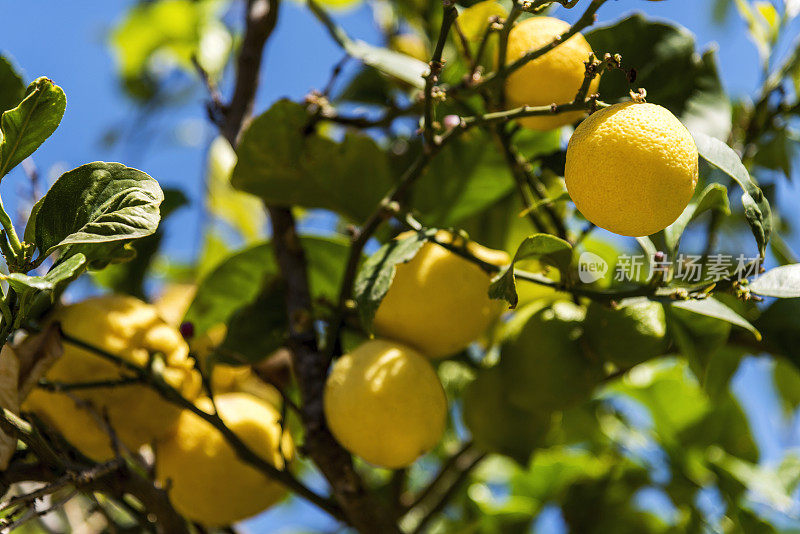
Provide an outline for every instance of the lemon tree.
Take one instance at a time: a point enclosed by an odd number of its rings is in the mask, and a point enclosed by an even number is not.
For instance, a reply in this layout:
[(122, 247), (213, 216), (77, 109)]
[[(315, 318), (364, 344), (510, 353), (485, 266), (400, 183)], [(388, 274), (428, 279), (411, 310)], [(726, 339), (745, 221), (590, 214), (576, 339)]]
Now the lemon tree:
[[(15, 61), (42, 50), (50, 63), (77, 64), (53, 32), (41, 32), (14, 51), (25, 2), (4, 10), (9, 47), (0, 53), (0, 377), (0, 530), (26, 532), (218, 532), (290, 529), (380, 533), (541, 531), (554, 516), (567, 533), (785, 532), (798, 530), (798, 457), (790, 447), (800, 398), (800, 283), (792, 177), (797, 163), (800, 49), (793, 39), (800, 11), (791, 0), (716, 2), (717, 15), (739, 16), (756, 50), (748, 56), (727, 25), (713, 34), (722, 55), (670, 19), (680, 3), (591, 0), (310, 0), (291, 4), (274, 0), (156, 0), (111, 7), (119, 16), (107, 21), (110, 68), (136, 115), (134, 124), (77, 84)], [(51, 161), (72, 161), (98, 133), (78, 129), (88, 100), (97, 106), (95, 121), (115, 117), (101, 136), (114, 153), (142, 155), (138, 142), (152, 143), (138, 162), (89, 162), (49, 167)], [(197, 151), (197, 167), (163, 168), (170, 139), (181, 143), (181, 154)], [(731, 52), (760, 79), (751, 95), (740, 89), (754, 86), (731, 66)], [(20, 203), (20, 181), (37, 185), (52, 177), (46, 192)], [(700, 29), (712, 13), (700, 2), (691, 9)], [(314, 88), (297, 85), (308, 73)]]

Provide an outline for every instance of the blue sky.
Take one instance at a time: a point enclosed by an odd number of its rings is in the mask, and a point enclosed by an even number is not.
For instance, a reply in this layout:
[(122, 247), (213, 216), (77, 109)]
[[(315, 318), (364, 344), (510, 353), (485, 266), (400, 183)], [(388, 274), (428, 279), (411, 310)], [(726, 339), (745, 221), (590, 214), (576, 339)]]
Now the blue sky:
[[(89, 0), (79, 2), (0, 0), (0, 19), (4, 20), (0, 51), (11, 55), (27, 81), (44, 74), (63, 87), (69, 100), (63, 123), (33, 159), (43, 175), (51, 180), (64, 171), (95, 160), (118, 161), (145, 170), (166, 186), (183, 188), (193, 201), (193, 208), (181, 210), (168, 224), (166, 249), (173, 258), (188, 259), (198, 253), (197, 227), (202, 223), (201, 188), (205, 148), (214, 133), (206, 121), (202, 90), (186, 105), (153, 118), (145, 131), (137, 130), (137, 110), (119, 90), (112, 55), (106, 43), (109, 30), (132, 2)], [(273, 101), (285, 95), (299, 100), (312, 89), (324, 87), (331, 69), (343, 56), (320, 25), (299, 3), (285, 0), (279, 22), (268, 49), (257, 109), (263, 110)], [(751, 94), (760, 82), (757, 54), (747, 35), (746, 26), (734, 13), (723, 26), (711, 22), (711, 0), (668, 0), (660, 3), (641, 0), (611, 0), (599, 10), (600, 24), (610, 22), (632, 11), (643, 11), (651, 17), (673, 20), (695, 33), (700, 48), (717, 47), (725, 87), (736, 97)], [(765, 460), (775, 460), (786, 447), (799, 445), (796, 425), (780, 418), (781, 411), (769, 385), (769, 362), (754, 359), (746, 361), (733, 386), (745, 403)], [(273, 528), (278, 525), (331, 526), (305, 504), (271, 511), (256, 524)], [(355, 37), (377, 44), (379, 37), (368, 7), (337, 14), (336, 19)], [(2, 192), (7, 206), (13, 211), (20, 195), (24, 195), (24, 176), (19, 168), (4, 182)], [(101, 143), (102, 134), (115, 126), (149, 141), (109, 148)], [(796, 204), (799, 192), (796, 188), (782, 186), (784, 201)], [(573, 21), (580, 12), (558, 9), (557, 16)], [(774, 414), (771, 419), (756, 414)]]

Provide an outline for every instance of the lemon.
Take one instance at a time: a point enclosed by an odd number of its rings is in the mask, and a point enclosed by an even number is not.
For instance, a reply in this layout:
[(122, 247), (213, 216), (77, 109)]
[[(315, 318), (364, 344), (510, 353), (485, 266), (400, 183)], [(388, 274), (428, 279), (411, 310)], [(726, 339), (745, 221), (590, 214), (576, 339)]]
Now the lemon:
[(601, 377), (601, 365), (584, 353), (580, 340), (585, 313), (584, 309), (567, 301), (558, 301), (547, 307), (542, 307), (541, 303), (535, 303), (517, 313), (509, 323), (506, 334), (508, 339), (501, 349), (499, 367), (505, 375), (508, 400), (517, 407), (538, 413), (568, 408), (588, 398)]
[[(214, 362), (211, 368), (211, 389), (215, 395), (230, 392), (245, 392), (264, 400), (275, 406), (279, 406), (282, 399), (277, 389), (261, 380), (248, 365), (234, 366)], [(180, 325), (196, 293), (197, 287), (191, 284), (173, 284), (168, 286), (153, 303), (159, 313), (167, 322), (176, 326)], [(189, 340), (191, 354), (197, 359), (204, 369), (208, 370), (208, 359), (225, 339), (227, 332), (227, 325), (220, 323)]]
[(588, 307), (584, 328), (587, 341), (592, 350), (603, 360), (612, 362), (623, 368), (631, 367), (662, 354), (666, 350), (669, 343), (667, 336), (665, 313), (662, 305), (644, 298), (636, 298), (623, 301), (621, 306), (614, 309), (595, 302)]
[[(546, 106), (552, 104), (562, 104), (572, 102), (585, 79), (585, 64), (592, 53), (591, 46), (581, 34), (575, 34), (566, 41), (543, 55), (527, 63), (510, 75), (506, 81), (506, 96), (511, 107), (530, 106)], [(570, 24), (556, 18), (537, 16), (525, 20), (516, 25), (509, 33), (506, 64), (512, 63), (529, 52), (547, 45), (570, 28)], [(536, 130), (549, 130), (575, 122), (585, 115), (583, 110), (546, 116), (529, 117), (518, 120), (522, 126)], [(599, 85), (599, 77), (595, 77), (590, 86), (589, 94), (596, 93)]]
[(446, 427), (447, 403), (441, 383), (428, 360), (413, 349), (391, 341), (377, 339), (366, 342), (337, 360), (327, 381), (324, 393), (324, 412), (333, 435), (350, 452), (375, 465), (390, 468), (401, 468), (409, 465), (438, 442)]
[(629, 102), (614, 105), (596, 112), (579, 125), (572, 136), (567, 149), (565, 178), (568, 191), (578, 210), (590, 221), (602, 228), (626, 236), (642, 236), (656, 233), (675, 221), (690, 201), (698, 179), (698, 150), (688, 130), (665, 108), (653, 104)]
[[(433, 358), (449, 356), (462, 350), (478, 337), (497, 319), (504, 309), (503, 302), (489, 299), (488, 292), (491, 276), (474, 263), (434, 243), (425, 243), (409, 263), (397, 265), (396, 273), (389, 289), (375, 314), (373, 326), (378, 335), (400, 341), (417, 349), (427, 356)], [(499, 266), (509, 263), (509, 256), (504, 252), (486, 248), (474, 242), (465, 243), (461, 237), (454, 239), (450, 232), (439, 231), (436, 238), (444, 242), (450, 242), (457, 246), (465, 246), (470, 253), (488, 263)], [(400, 239), (409, 234), (401, 234)]]
[[(137, 385), (74, 390), (69, 395), (36, 389), (26, 400), (24, 409), (35, 413), (62, 433), (64, 437), (85, 454), (98, 461), (112, 457), (111, 441), (101, 415), (107, 412), (110, 423), (121, 442), (134, 451), (144, 444), (162, 438), (168, 433), (180, 414), (180, 409), (162, 398), (156, 391), (145, 385)], [(191, 400), (199, 394), (201, 382), (186, 344), (178, 331), (163, 321), (154, 307), (130, 296), (110, 295), (89, 299), (57, 310), (50, 320), (59, 322), (65, 333), (137, 365), (147, 368), (151, 355), (160, 354), (164, 364), (161, 373), (165, 381)], [(62, 355), (45, 375), (48, 381), (60, 383), (75, 383), (91, 381), (115, 381), (132, 374), (97, 354), (64, 341)]]
[[(192, 520), (208, 526), (224, 526), (244, 519), (265, 510), (286, 495), (284, 487), (254, 467), (241, 461), (234, 450), (218, 430), (195, 414), (185, 409), (181, 414), (172, 436), (156, 446), (156, 478), (168, 489), (170, 500), (178, 512)], [(295, 452), (290, 435), (282, 431), (280, 413), (271, 405), (246, 394), (228, 393), (215, 396), (215, 405), (222, 420), (248, 447), (278, 469), (284, 469), (286, 462), (291, 460)], [(210, 399), (204, 397), (197, 405), (206, 412), (211, 410)]]
[(464, 394), (463, 406), (464, 422), (469, 430), (476, 445), (484, 451), (504, 454), (525, 463), (534, 449), (543, 443), (550, 424), (551, 412), (543, 410), (539, 412), (522, 409), (510, 403), (507, 398), (507, 379), (498, 367), (481, 370), (476, 378), (467, 388)]
[(414, 33), (402, 33), (391, 37), (388, 44), (390, 49), (427, 63), (430, 61), (431, 56), (426, 43), (420, 36)]

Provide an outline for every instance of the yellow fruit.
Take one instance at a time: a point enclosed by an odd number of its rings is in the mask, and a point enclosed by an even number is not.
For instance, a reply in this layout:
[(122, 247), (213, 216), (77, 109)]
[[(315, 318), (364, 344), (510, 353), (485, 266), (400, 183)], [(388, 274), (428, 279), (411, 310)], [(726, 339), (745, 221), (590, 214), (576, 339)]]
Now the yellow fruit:
[(628, 102), (611, 106), (595, 113), (581, 123), (575, 131), (568, 145), (565, 176), (568, 191), (577, 208), (589, 221), (609, 231), (626, 236), (642, 236), (656, 233), (675, 221), (685, 208), (692, 197), (698, 178), (698, 150), (688, 130), (665, 108), (653, 104)]
[[(255, 468), (241, 461), (219, 431), (195, 414), (187, 410), (181, 413), (173, 435), (168, 439), (158, 444), (156, 452), (156, 477), (169, 491), (169, 498), (179, 513), (192, 520), (208, 526), (223, 526), (239, 521), (261, 512), (281, 499), (285, 493), (284, 487)], [(295, 453), (289, 433), (282, 434), (280, 413), (271, 405), (241, 392), (214, 396), (219, 415), (229, 428), (251, 449), (277, 468), (282, 470)], [(210, 400), (204, 397), (197, 405), (210, 412)]]
[(427, 359), (409, 347), (389, 341), (376, 339), (368, 341), (336, 361), (326, 384), (324, 395), (324, 411), (332, 433), (346, 449), (373, 464), (388, 468), (400, 468), (410, 465), (420, 456), (436, 445), (445, 429), (447, 414), (447, 403), (443, 388), (434, 370)]
[[(280, 393), (272, 386), (266, 383), (253, 373), (251, 366), (235, 366), (215, 363), (211, 371), (211, 388), (214, 394), (218, 394), (237, 391), (249, 393), (276, 406), (280, 405), (281, 399)], [(195, 295), (197, 287), (192, 284), (174, 284), (167, 287), (153, 303), (159, 313), (168, 323), (179, 326)], [(225, 324), (218, 324), (189, 340), (191, 355), (197, 358), (203, 369), (206, 369), (207, 359), (224, 340), (227, 333), (227, 328)]]
[[(24, 409), (35, 413), (62, 433), (64, 437), (85, 454), (96, 460), (104, 460), (113, 456), (110, 439), (102, 420), (103, 410), (107, 411), (110, 422), (121, 442), (134, 451), (144, 444), (162, 438), (168, 433), (180, 414), (179, 408), (165, 400), (154, 390), (144, 385), (126, 385), (112, 388), (81, 389), (69, 393), (73, 398), (63, 393), (52, 393), (37, 388), (26, 400)], [(57, 310), (50, 320), (60, 322), (65, 333), (135, 364), (146, 367), (152, 354), (161, 354), (165, 364), (162, 373), (164, 380), (191, 400), (198, 396), (201, 386), (199, 374), (194, 370), (194, 362), (188, 355), (188, 347), (178, 331), (164, 322), (154, 307), (132, 297), (112, 295), (89, 299)], [(131, 374), (95, 353), (65, 342), (62, 355), (45, 375), (47, 380), (58, 383), (72, 383), (92, 381), (114, 381)], [(84, 405), (79, 407), (74, 398)]]
[[(374, 318), (374, 329), (378, 335), (400, 341), (417, 349), (427, 356), (433, 358), (449, 356), (462, 350), (478, 337), (499, 317), (505, 306), (501, 301), (489, 299), (488, 292), (491, 276), (475, 264), (435, 243), (425, 243), (409, 263), (397, 265), (395, 277)], [(465, 246), (470, 253), (488, 263), (499, 266), (510, 262), (506, 252), (489, 249), (470, 241)], [(463, 247), (463, 240), (458, 237), (454, 243), (451, 233), (439, 231), (436, 239)], [(400, 239), (409, 234), (401, 234)]]
[(167, 323), (176, 326), (180, 326), (184, 316), (195, 296), (197, 290), (197, 286), (193, 284), (171, 284), (166, 286), (159, 296), (153, 303), (157, 311)]
[[(572, 101), (584, 81), (585, 69), (584, 63), (589, 60), (592, 50), (585, 38), (580, 34), (576, 34), (560, 45), (541, 56), (527, 63), (507, 78), (506, 85), (506, 96), (511, 107), (530, 106), (542, 106), (567, 103)], [(547, 45), (570, 28), (569, 23), (554, 18), (537, 16), (525, 20), (514, 27), (509, 34), (506, 64), (512, 63), (529, 52)], [(518, 120), (524, 127), (536, 130), (548, 130), (574, 123), (586, 114), (581, 111), (577, 111), (548, 116), (529, 117)], [(589, 94), (596, 93), (599, 85), (599, 77), (595, 77), (590, 86)]]
[(421, 37), (413, 33), (403, 33), (391, 37), (389, 41), (389, 48), (393, 50), (417, 59), (426, 63), (430, 61), (431, 56), (426, 43)]

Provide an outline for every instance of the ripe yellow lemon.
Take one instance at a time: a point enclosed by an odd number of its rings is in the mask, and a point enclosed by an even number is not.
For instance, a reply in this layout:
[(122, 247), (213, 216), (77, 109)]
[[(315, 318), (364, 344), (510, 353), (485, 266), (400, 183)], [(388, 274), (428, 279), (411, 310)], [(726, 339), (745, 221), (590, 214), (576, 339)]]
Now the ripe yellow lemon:
[[(510, 75), (506, 81), (506, 96), (511, 107), (530, 106), (546, 106), (552, 104), (564, 104), (572, 101), (584, 81), (585, 73), (585, 62), (589, 60), (592, 50), (590, 45), (581, 34), (576, 34), (560, 45), (526, 64)], [(570, 24), (556, 18), (537, 16), (525, 20), (516, 25), (509, 33), (506, 64), (512, 63), (529, 52), (547, 45), (570, 28)], [(529, 117), (518, 120), (522, 126), (536, 130), (549, 130), (575, 122), (586, 114), (581, 111), (543, 116)], [(600, 77), (595, 77), (590, 86), (589, 94), (597, 92)]]
[[(195, 414), (187, 410), (181, 413), (173, 435), (156, 446), (156, 477), (168, 489), (171, 502), (183, 516), (208, 526), (224, 526), (244, 519), (264, 510), (282, 498), (285, 493), (284, 487), (257, 469), (241, 461), (234, 450), (218, 430)], [(282, 433), (280, 413), (270, 404), (243, 393), (229, 393), (215, 396), (216, 408), (223, 421), (247, 446), (277, 468), (282, 470), (293, 457), (294, 449), (290, 435), (286, 432)], [(211, 411), (211, 404), (207, 397), (197, 403), (202, 410)]]
[[(281, 402), (280, 393), (272, 386), (261, 380), (253, 371), (249, 365), (236, 366), (214, 363), (211, 369), (211, 388), (214, 394), (218, 394), (237, 391), (251, 394), (276, 406)], [(197, 287), (191, 284), (173, 284), (168, 286), (153, 303), (158, 312), (168, 323), (179, 327), (196, 293)], [(198, 361), (203, 369), (208, 370), (208, 360), (215, 350), (224, 340), (227, 333), (227, 326), (221, 323), (211, 327), (207, 331), (193, 337), (189, 341), (191, 353)]]
[(628, 102), (614, 105), (596, 112), (580, 124), (573, 135), (567, 148), (565, 178), (568, 191), (578, 210), (590, 221), (602, 228), (626, 236), (644, 236), (658, 232), (674, 222), (686, 207), (692, 196), (698, 179), (698, 152), (692, 136), (676, 117), (663, 107), (646, 103)]
[(390, 468), (400, 468), (410, 465), (421, 455), (436, 445), (445, 429), (447, 414), (447, 403), (444, 391), (434, 370), (428, 360), (413, 349), (391, 341), (376, 339), (366, 342), (337, 360), (327, 381), (324, 393), (324, 412), (332, 433), (346, 449), (374, 465)]
[[(482, 334), (502, 313), (504, 305), (501, 301), (489, 299), (488, 292), (491, 276), (474, 263), (434, 243), (425, 243), (409, 263), (397, 265), (395, 277), (374, 318), (374, 329), (378, 335), (400, 341), (417, 349), (427, 356), (433, 358), (449, 356), (463, 349)], [(463, 239), (453, 237), (449, 232), (439, 231), (436, 238), (466, 248), (470, 253), (488, 263), (499, 266), (510, 262), (508, 253), (486, 248), (474, 242), (464, 243)], [(401, 234), (400, 239), (409, 234)]]
[[(113, 454), (110, 437), (102, 418), (103, 411), (107, 412), (110, 423), (121, 442), (134, 451), (144, 444), (162, 438), (168, 433), (180, 414), (180, 409), (162, 398), (157, 392), (145, 385), (135, 384), (103, 388), (81, 389), (67, 393), (54, 393), (39, 389), (33, 391), (26, 400), (24, 409), (36, 413), (63, 434), (65, 438), (85, 454), (96, 460), (109, 459)], [(148, 366), (151, 355), (160, 354), (165, 367), (161, 371), (164, 380), (192, 401), (200, 393), (201, 382), (186, 344), (178, 331), (164, 322), (154, 307), (130, 296), (110, 295), (86, 300), (57, 310), (50, 320), (60, 322), (63, 331), (69, 335), (142, 367)], [(65, 341), (62, 355), (46, 374), (46, 380), (63, 384), (102, 381), (115, 381), (132, 375), (95, 353)]]

